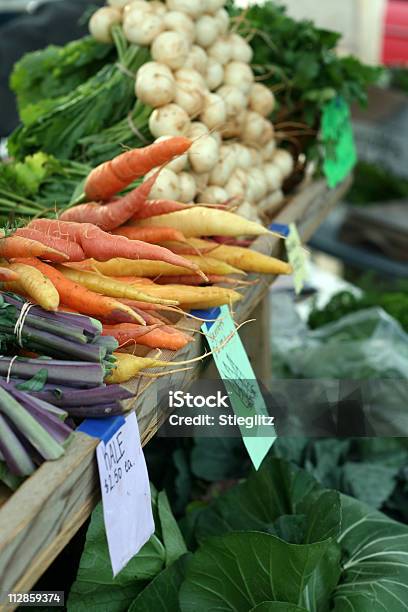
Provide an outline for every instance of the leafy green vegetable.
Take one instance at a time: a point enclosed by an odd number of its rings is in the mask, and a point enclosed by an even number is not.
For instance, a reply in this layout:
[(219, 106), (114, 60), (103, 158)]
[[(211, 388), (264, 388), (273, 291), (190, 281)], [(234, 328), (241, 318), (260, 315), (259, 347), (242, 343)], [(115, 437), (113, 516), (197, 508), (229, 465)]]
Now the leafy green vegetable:
[(198, 610), (234, 610), (238, 612), (245, 612), (259, 603), (269, 600), (284, 601), (298, 604), (305, 588), (329, 544), (325, 542), (303, 545), (292, 545), (270, 534), (251, 531), (230, 533), (207, 540), (194, 555), (187, 569), (187, 576), (180, 589), (180, 605), (182, 612), (194, 612)]
[(54, 215), (57, 210), (62, 209), (69, 203), (72, 194), (77, 184), (86, 177), (90, 170), (90, 166), (67, 160), (58, 160), (52, 156), (41, 151), (25, 157), (22, 161), (18, 161), (0, 164), (0, 215), (4, 215), (3, 223), (7, 224), (11, 221), (13, 225), (19, 225), (14, 222), (13, 217), (24, 217), (40, 214), (44, 216)]
[(306, 608), (301, 608), (293, 604), (282, 602), (265, 601), (260, 604), (256, 605), (250, 612), (307, 612)]
[(346, 197), (347, 202), (356, 205), (363, 205), (376, 204), (395, 200), (408, 198), (408, 180), (394, 175), (388, 170), (379, 166), (361, 161), (355, 166), (353, 184)]
[(160, 521), (163, 541), (166, 551), (166, 566), (170, 565), (182, 555), (186, 553), (187, 549), (184, 540), (170, 507), (166, 493), (163, 491), (158, 494), (157, 502), (158, 504), (158, 513)]
[(366, 91), (368, 85), (377, 81), (382, 73), (381, 69), (366, 66), (354, 57), (339, 57), (335, 51), (341, 35), (337, 33), (319, 29), (310, 21), (297, 21), (288, 16), (285, 8), (271, 1), (260, 4), (254, 4), (243, 12), (235, 7), (233, 2), (228, 3), (230, 14), (236, 19), (239, 33), (250, 37), (254, 55), (252, 62), (253, 68), (263, 82), (271, 87), (275, 94), (277, 103), (274, 119), (283, 132), (287, 132), (290, 143), (296, 141), (299, 146), (311, 156), (318, 157), (321, 153), (316, 142), (316, 133), (305, 128), (318, 129), (323, 105), (340, 94), (349, 103), (355, 100), (365, 104), (367, 96)]
[[(94, 542), (89, 531), (79, 573), (68, 603), (68, 610), (82, 610), (88, 591), (92, 596), (86, 601), (91, 610), (135, 611), (182, 612), (209, 610), (244, 612), (251, 610), (262, 612), (347, 612), (354, 610), (361, 612), (400, 612), (408, 582), (408, 528), (369, 508), (363, 503), (322, 487), (306, 472), (280, 459), (267, 457), (258, 472), (253, 471), (247, 480), (214, 499), (200, 509), (195, 538), (200, 543), (194, 553), (178, 554), (184, 546), (174, 528), (174, 523), (165, 497), (154, 493), (152, 498), (156, 520), (160, 523), (155, 535), (165, 541), (165, 530), (169, 529), (170, 548), (177, 549), (175, 560), (164, 569), (165, 555), (159, 555), (160, 561), (151, 578), (129, 567), (142, 568), (134, 558), (121, 574), (121, 580), (106, 582), (109, 564), (107, 548), (100, 550), (101, 538), (105, 541), (102, 523)], [(365, 457), (374, 456), (379, 460), (386, 448), (384, 441), (376, 440), (371, 444), (365, 440), (361, 450)], [(399, 446), (392, 440), (388, 448), (397, 452)], [(159, 512), (162, 503), (166, 512)], [(135, 593), (131, 602), (132, 588)]]
[(128, 116), (108, 128), (85, 137), (80, 140), (81, 154), (81, 158), (85, 160), (93, 166), (95, 166), (123, 152), (124, 147), (128, 147), (133, 148), (143, 146), (153, 141), (148, 128), (148, 119), (152, 110), (150, 107), (144, 105), (137, 101), (133, 110), (129, 112)]
[(104, 63), (112, 60), (115, 54), (113, 45), (99, 43), (92, 36), (87, 36), (78, 40), (73, 41), (62, 47), (51, 45), (42, 50), (27, 53), (15, 65), (11, 76), (10, 83), (12, 89), (16, 95), (19, 109), (21, 113), (27, 105), (36, 103), (41, 100), (58, 98), (69, 93), (101, 69)]
[[(253, 471), (247, 480), (219, 497), (207, 508), (203, 509), (199, 515), (196, 528), (196, 537), (200, 541), (211, 535), (217, 535), (230, 531), (249, 529), (274, 532), (274, 522), (284, 515), (304, 515), (306, 519), (302, 542), (308, 543), (329, 538), (336, 534), (339, 505), (338, 495), (334, 492), (321, 491), (313, 477), (280, 460), (268, 456), (257, 473)], [(308, 506), (303, 502), (308, 499)]]
[(85, 546), (81, 559), (76, 580), (70, 592), (67, 606), (68, 612), (95, 612), (105, 610), (112, 612), (125, 612), (135, 597), (143, 588), (147, 580), (151, 579), (158, 574), (164, 566), (165, 558), (165, 548), (154, 534), (149, 541), (118, 575), (114, 580), (112, 576), (101, 502), (94, 510), (87, 534)]
[(397, 291), (379, 292), (371, 290), (363, 293), (363, 295), (358, 296), (348, 291), (342, 291), (334, 295), (328, 303), (321, 309), (315, 307), (310, 314), (308, 322), (309, 326), (313, 329), (319, 328), (329, 323), (339, 320), (345, 316), (358, 311), (373, 307), (380, 307), (400, 323), (404, 330), (408, 333), (408, 293)]
[(96, 133), (120, 121), (131, 109), (135, 102), (133, 73), (148, 59), (148, 50), (134, 45), (128, 46), (120, 28), (116, 28), (114, 34), (118, 54), (115, 62), (106, 64), (94, 75), (66, 93), (55, 98), (46, 98), (25, 106), (22, 115), (23, 125), (18, 127), (9, 138), (8, 147), (10, 154), (19, 159), (39, 149), (63, 159), (81, 156), (80, 139)]
[(188, 565), (192, 558), (192, 554), (185, 554), (155, 577), (135, 599), (129, 609), (129, 612), (179, 612), (179, 590), (184, 579)]
[(399, 612), (406, 607), (406, 594), (408, 582), (408, 527), (387, 519), (380, 512), (372, 512), (363, 504), (346, 496), (342, 496), (342, 532), (339, 539), (343, 552), (343, 571), (341, 581), (334, 594), (335, 612), (345, 612), (351, 610), (358, 610), (358, 612), (379, 612), (385, 610), (389, 612)]

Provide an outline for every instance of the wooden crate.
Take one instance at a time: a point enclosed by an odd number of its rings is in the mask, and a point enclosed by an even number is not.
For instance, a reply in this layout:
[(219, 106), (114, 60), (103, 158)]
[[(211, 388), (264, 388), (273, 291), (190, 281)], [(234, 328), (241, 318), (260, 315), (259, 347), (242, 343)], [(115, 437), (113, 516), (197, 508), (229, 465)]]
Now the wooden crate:
[[(0, 592), (28, 592), (35, 583), (86, 520), (100, 497), (95, 455), (97, 441), (81, 433), (76, 433), (64, 457), (57, 461), (44, 463), (10, 498), (0, 489)], [(295, 196), (276, 217), (275, 222), (286, 224), (296, 222), (302, 239), (306, 242), (350, 186), (351, 178), (333, 190), (328, 189), (324, 180), (312, 183)], [(203, 365), (199, 360), (194, 369), (158, 379), (153, 382), (141, 377), (130, 384), (136, 399), (131, 400), (132, 408), (136, 410), (143, 446), (155, 435), (159, 425), (157, 416), (156, 403), (157, 392), (168, 387), (170, 383), (183, 390), (200, 375)], [(237, 321), (244, 321), (262, 301), (275, 277), (264, 276), (258, 283), (248, 287), (242, 301), (236, 306), (235, 315)], [(279, 255), (283, 247), (282, 241), (272, 236), (263, 236), (255, 241), (253, 248), (260, 252)], [(179, 361), (202, 355), (203, 344), (198, 341), (177, 352), (176, 359)], [(176, 354), (166, 350), (161, 358), (171, 360)]]

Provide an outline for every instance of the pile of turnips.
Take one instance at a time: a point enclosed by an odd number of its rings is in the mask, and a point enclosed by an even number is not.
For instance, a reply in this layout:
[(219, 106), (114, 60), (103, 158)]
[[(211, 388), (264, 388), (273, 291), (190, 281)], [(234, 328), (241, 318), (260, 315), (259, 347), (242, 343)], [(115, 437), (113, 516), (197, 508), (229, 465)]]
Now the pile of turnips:
[(151, 197), (173, 199), (183, 202), (222, 203), (232, 198), (236, 198), (239, 213), (252, 220), (267, 219), (283, 202), (282, 183), (293, 171), (294, 161), (289, 152), (277, 146), (272, 123), (268, 118), (274, 109), (274, 95), (267, 87), (255, 80), (251, 67), (252, 49), (244, 38), (230, 30), (230, 18), (224, 7), (225, 0), (166, 0), (166, 2), (138, 0), (108, 0), (109, 5), (96, 11), (90, 19), (90, 33), (100, 42), (110, 42), (112, 26), (122, 24), (124, 34), (131, 44), (150, 47), (151, 59), (137, 71), (135, 87), (136, 98), (153, 109), (148, 123), (152, 136), (158, 140), (182, 134), (195, 142), (186, 154), (177, 158), (162, 171), (152, 191)]

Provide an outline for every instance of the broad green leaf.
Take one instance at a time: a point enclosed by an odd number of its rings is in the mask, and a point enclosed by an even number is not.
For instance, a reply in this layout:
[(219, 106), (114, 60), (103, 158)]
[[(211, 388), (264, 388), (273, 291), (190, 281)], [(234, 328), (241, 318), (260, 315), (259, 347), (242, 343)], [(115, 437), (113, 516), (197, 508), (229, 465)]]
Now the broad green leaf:
[(274, 536), (265, 533), (251, 532), (235, 532), (206, 540), (195, 554), (188, 568), (186, 578), (180, 590), (180, 605), (182, 612), (194, 612), (201, 610), (223, 612), (245, 612), (263, 601), (275, 600), (297, 603), (328, 546), (328, 542), (303, 545), (296, 545), (285, 542)]
[(370, 510), (365, 504), (346, 496), (342, 496), (342, 506), (343, 514), (342, 531), (339, 540), (343, 553), (343, 572), (340, 583), (334, 594), (334, 612), (402, 612), (408, 609), (408, 527), (389, 519), (382, 513)]
[[(306, 543), (321, 541), (338, 535), (340, 520), (340, 499), (338, 493), (324, 491), (311, 476), (288, 463), (268, 456), (258, 472), (252, 472), (247, 480), (218, 498), (207, 508), (202, 510), (197, 519), (196, 537), (199, 541), (208, 536), (221, 534), (227, 531), (254, 530), (275, 533), (282, 525), (274, 526), (275, 521), (285, 515), (306, 515), (305, 532), (300, 535), (296, 532), (295, 541)], [(291, 540), (294, 536), (293, 531), (294, 524), (291, 520)]]
[(354, 497), (374, 508), (378, 510), (391, 495), (396, 485), (396, 477), (399, 469), (395, 467), (387, 467), (379, 464), (363, 462), (362, 463), (348, 462), (344, 466), (342, 472), (342, 490)]
[(240, 478), (247, 474), (249, 465), (248, 457), (241, 438), (225, 437), (227, 438), (199, 438), (195, 439), (193, 448), (191, 454), (191, 469), (194, 475), (198, 478), (213, 482), (226, 479), (235, 478)]
[(340, 546), (335, 542), (331, 542), (329, 545), (318, 566), (313, 573), (305, 589), (302, 602), (309, 612), (329, 612), (332, 608), (331, 604), (333, 592), (339, 581), (341, 573), (341, 553)]
[(268, 530), (271, 535), (275, 535), (285, 541), (294, 544), (302, 544), (304, 541), (307, 528), (307, 517), (303, 513), (298, 515), (284, 515), (278, 518)]
[(162, 570), (165, 560), (165, 548), (154, 534), (140, 551), (114, 579), (112, 574), (101, 503), (94, 510), (88, 530), (84, 549), (81, 559), (76, 579), (70, 591), (67, 608), (69, 612), (100, 612), (105, 609), (111, 612), (124, 612), (139, 592), (145, 585), (145, 581), (150, 580)]
[(289, 603), (283, 602), (265, 601), (258, 605), (253, 608), (250, 612), (309, 612), (305, 608), (301, 608), (295, 605)]
[(182, 535), (177, 523), (172, 513), (165, 490), (158, 494), (158, 512), (161, 525), (161, 531), (164, 545), (166, 552), (166, 566), (170, 565), (182, 555), (186, 553), (187, 549)]
[(130, 607), (128, 612), (179, 612), (179, 590), (184, 579), (187, 567), (192, 557), (191, 552), (178, 558), (178, 560), (158, 574), (150, 583), (136, 598)]

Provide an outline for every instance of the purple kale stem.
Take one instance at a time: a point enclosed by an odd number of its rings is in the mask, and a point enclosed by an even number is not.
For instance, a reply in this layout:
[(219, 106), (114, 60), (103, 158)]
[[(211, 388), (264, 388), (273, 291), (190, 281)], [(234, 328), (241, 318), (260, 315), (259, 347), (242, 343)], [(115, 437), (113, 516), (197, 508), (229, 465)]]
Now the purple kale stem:
[[(13, 363), (11, 367), (11, 376), (18, 378), (30, 379), (41, 369), (47, 369), (47, 383), (60, 383), (69, 386), (84, 388), (98, 386), (103, 383), (104, 373), (104, 369), (100, 364), (89, 362), (65, 361), (50, 359), (34, 359), (18, 358)], [(0, 376), (6, 377), (9, 371), (10, 363), (12, 358), (8, 357), (0, 357)]]
[(84, 418), (102, 418), (124, 414), (123, 406), (118, 402), (108, 404), (94, 405), (66, 407), (65, 408), (69, 415), (73, 417)]
[[(44, 310), (38, 306), (34, 306), (30, 311), (30, 313), (43, 318), (59, 321), (64, 325), (73, 325), (80, 328), (83, 328), (84, 331), (93, 336), (100, 335), (101, 329), (97, 324), (96, 320), (85, 315), (81, 315), (73, 313), (63, 312), (49, 312)], [(20, 309), (26, 300), (21, 300), (16, 296), (8, 292), (3, 292), (3, 297), (6, 302)]]
[(30, 457), (27, 451), (3, 415), (0, 414), (0, 452), (9, 469), (14, 475), (21, 476), (27, 476), (34, 472), (35, 466)]
[(63, 407), (68, 406), (72, 407), (77, 406), (92, 406), (102, 404), (107, 404), (118, 401), (125, 400), (132, 398), (133, 394), (125, 388), (118, 385), (110, 385), (110, 386), (91, 388), (93, 389), (80, 390), (66, 389), (63, 393), (58, 395), (51, 390), (46, 391), (42, 390), (37, 392), (30, 392), (30, 394), (54, 405)]
[(104, 358), (105, 350), (97, 345), (80, 343), (43, 331), (37, 331), (31, 328), (30, 325), (25, 325), (22, 332), (23, 344), (25, 339), (27, 348), (29, 344), (41, 345), (43, 354), (48, 355), (47, 350), (53, 351), (51, 357), (59, 353), (60, 355), (64, 354), (69, 357), (84, 361), (100, 362), (100, 360)]
[(18, 400), (46, 431), (60, 444), (64, 444), (73, 432), (71, 428), (66, 425), (60, 418), (54, 415), (47, 409), (43, 407), (44, 402), (25, 393), (18, 392), (20, 396)]

